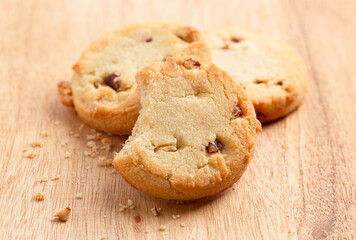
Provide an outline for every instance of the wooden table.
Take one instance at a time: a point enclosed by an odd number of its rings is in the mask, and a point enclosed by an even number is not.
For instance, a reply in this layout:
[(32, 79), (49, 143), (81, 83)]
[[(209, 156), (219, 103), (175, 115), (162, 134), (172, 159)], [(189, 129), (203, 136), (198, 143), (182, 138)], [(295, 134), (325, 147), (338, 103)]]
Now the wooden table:
[[(314, 0), (205, 1), (145, 1), (96, 1), (0, 0), (0, 7), (0, 162), (0, 235), (3, 239), (157, 239), (356, 239), (356, 32), (355, 1)], [(281, 38), (293, 45), (300, 51), (309, 68), (310, 76), (309, 90), (303, 105), (296, 111), (280, 121), (264, 126), (263, 132), (258, 135), (255, 156), (250, 166), (238, 184), (221, 196), (183, 205), (154, 199), (139, 192), (127, 185), (119, 175), (113, 173), (113, 167), (99, 167), (96, 160), (83, 155), (87, 142), (86, 135), (92, 134), (87, 126), (79, 130), (82, 123), (73, 111), (61, 105), (56, 87), (57, 82), (70, 79), (72, 65), (88, 45), (99, 36), (122, 25), (148, 20), (172, 20), (192, 25), (202, 30), (229, 27), (254, 30)], [(64, 223), (53, 220), (53, 214), (67, 206), (73, 208), (69, 220)], [(126, 204), (129, 198), (136, 204), (135, 209), (119, 212), (119, 203)], [(115, 151), (119, 151), (125, 138), (111, 136)], [(154, 217), (150, 211), (152, 207), (162, 208), (161, 216)], [(45, 193), (45, 200), (39, 203), (33, 196), (39, 192)], [(34, 149), (28, 144), (38, 140), (43, 141), (42, 146)], [(24, 156), (33, 151), (39, 155), (30, 160)], [(180, 214), (180, 219), (172, 220), (172, 215)], [(166, 227), (166, 231), (158, 231), (161, 225)], [(47, 130), (49, 137), (40, 137)]]

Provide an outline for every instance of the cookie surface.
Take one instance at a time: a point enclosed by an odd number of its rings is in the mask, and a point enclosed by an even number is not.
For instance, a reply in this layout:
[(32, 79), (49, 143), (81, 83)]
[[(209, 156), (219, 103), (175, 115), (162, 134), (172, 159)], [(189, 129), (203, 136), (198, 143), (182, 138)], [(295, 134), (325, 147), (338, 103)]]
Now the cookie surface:
[(138, 115), (140, 107), (140, 98), (136, 90), (135, 74), (144, 67), (171, 56), (191, 55), (204, 59), (210, 59), (210, 53), (205, 43), (200, 42), (201, 34), (193, 28), (175, 23), (150, 22), (141, 24), (127, 26), (105, 35), (93, 43), (82, 55), (78, 62), (73, 66), (74, 74), (71, 83), (61, 82), (58, 87), (63, 105), (74, 106), (82, 120), (90, 126), (98, 130), (121, 135), (130, 134)]
[(206, 32), (204, 36), (211, 50), (212, 58), (213, 63), (225, 70), (229, 73), (234, 80), (243, 86), (254, 105), (258, 119), (262, 122), (272, 121), (286, 115), (298, 107), (303, 100), (306, 90), (306, 84), (307, 78), (305, 65), (297, 52), (283, 42), (267, 37), (253, 33), (234, 30), (223, 30), (217, 31)]
[(260, 122), (256, 118), (253, 106), (240, 86), (233, 81), (226, 73), (210, 63), (203, 63), (191, 58), (177, 57), (179, 58), (168, 58), (166, 62), (157, 63), (143, 69), (136, 76), (141, 96), (142, 109), (131, 135), (120, 152), (114, 159), (114, 165), (124, 179), (135, 188), (152, 196), (159, 198), (182, 201), (197, 199), (218, 194), (232, 185), (240, 178), (250, 161), (255, 141), (256, 132), (261, 130)]

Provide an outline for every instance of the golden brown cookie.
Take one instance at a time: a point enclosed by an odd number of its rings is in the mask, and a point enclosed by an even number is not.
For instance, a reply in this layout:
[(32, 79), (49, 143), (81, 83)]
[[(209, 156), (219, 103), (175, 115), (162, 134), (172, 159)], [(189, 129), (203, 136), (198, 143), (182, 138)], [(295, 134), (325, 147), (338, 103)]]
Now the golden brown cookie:
[(201, 41), (201, 34), (194, 28), (174, 23), (151, 22), (147, 23), (126, 26), (103, 36), (93, 43), (82, 55), (78, 62), (73, 66), (74, 74), (71, 83), (61, 82), (58, 86), (61, 97), (62, 103), (68, 106), (74, 106), (78, 114), (85, 123), (98, 130), (121, 135), (130, 134), (138, 115), (140, 107), (140, 97), (136, 92), (136, 82), (134, 76), (141, 69), (146, 66), (159, 61), (163, 61), (169, 56), (191, 55), (203, 60), (210, 61), (210, 53), (207, 46)]
[(217, 194), (230, 187), (240, 178), (250, 161), (255, 143), (256, 132), (261, 130), (260, 122), (256, 118), (252, 103), (248, 100), (244, 90), (224, 72), (211, 63), (204, 63), (192, 58), (179, 57), (168, 58), (166, 62), (157, 63), (145, 68), (136, 75), (141, 97), (142, 109), (131, 135), (120, 152), (114, 159), (114, 165), (124, 179), (137, 189), (150, 195), (159, 198), (181, 201), (197, 199)]
[(229, 29), (231, 30), (211, 31), (204, 34), (205, 39), (210, 47), (212, 56), (212, 60), (215, 64), (228, 72), (234, 80), (243, 86), (254, 105), (258, 119), (262, 122), (272, 121), (286, 115), (298, 107), (301, 103), (305, 95), (307, 78), (305, 65), (297, 52), (283, 42), (264, 36), (249, 32), (245, 32)]

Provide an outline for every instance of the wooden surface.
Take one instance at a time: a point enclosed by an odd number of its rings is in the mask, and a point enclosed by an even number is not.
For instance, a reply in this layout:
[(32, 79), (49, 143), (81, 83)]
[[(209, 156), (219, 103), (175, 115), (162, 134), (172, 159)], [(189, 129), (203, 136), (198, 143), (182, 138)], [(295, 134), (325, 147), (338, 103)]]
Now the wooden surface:
[[(201, 1), (96, 1), (0, 0), (0, 224), (0, 237), (4, 239), (144, 239), (356, 239), (356, 230), (356, 32), (355, 1), (317, 0)], [(112, 167), (99, 167), (96, 158), (85, 157), (86, 135), (91, 134), (88, 127), (78, 130), (82, 123), (73, 110), (61, 106), (56, 87), (57, 82), (70, 79), (72, 65), (88, 45), (99, 36), (124, 24), (146, 20), (172, 20), (192, 25), (202, 30), (229, 27), (254, 30), (284, 39), (298, 49), (309, 67), (310, 77), (309, 91), (303, 105), (288, 117), (264, 127), (262, 133), (258, 135), (254, 159), (239, 183), (219, 197), (182, 205), (155, 199), (140, 193), (127, 185), (119, 175), (112, 173)], [(24, 148), (33, 149), (28, 144), (40, 138), (43, 131), (48, 131), (50, 136), (44, 139), (43, 147), (34, 149), (39, 155), (33, 159), (25, 158)], [(69, 220), (64, 223), (53, 220), (53, 214), (67, 206), (73, 208)], [(136, 204), (136, 209), (119, 212), (119, 203), (126, 204), (129, 198)], [(113, 150), (119, 151), (125, 138), (113, 137)], [(153, 206), (162, 208), (162, 216), (154, 217), (150, 210)], [(39, 202), (32, 197), (39, 192), (45, 193), (45, 201)], [(50, 179), (60, 175), (58, 180), (41, 182), (46, 176)], [(173, 220), (171, 214), (181, 214), (181, 219)], [(70, 131), (81, 134), (79, 138), (70, 136)], [(158, 230), (161, 225), (166, 227), (165, 231)], [(75, 198), (79, 192), (84, 199)], [(62, 143), (67, 140), (69, 144), (62, 147)], [(71, 157), (65, 157), (67, 150)]]

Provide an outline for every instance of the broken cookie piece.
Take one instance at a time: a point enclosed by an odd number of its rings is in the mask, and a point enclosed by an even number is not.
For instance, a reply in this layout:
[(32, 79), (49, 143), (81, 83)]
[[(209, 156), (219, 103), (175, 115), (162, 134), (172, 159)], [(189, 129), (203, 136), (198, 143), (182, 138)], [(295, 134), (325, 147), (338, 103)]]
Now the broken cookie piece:
[[(125, 144), (120, 153), (115, 156), (113, 164), (123, 178), (137, 189), (154, 197), (179, 201), (193, 200), (217, 194), (229, 187), (238, 180), (247, 167), (252, 154), (256, 133), (262, 129), (260, 123), (256, 118), (255, 112), (243, 89), (230, 78), (227, 73), (208, 62), (199, 61), (189, 57), (170, 57), (164, 62), (160, 62), (147, 67), (135, 75), (140, 90), (142, 110), (133, 130), (132, 135)], [(233, 108), (236, 113), (239, 117), (232, 116)], [(154, 216), (158, 214), (154, 208), (152, 212)]]

